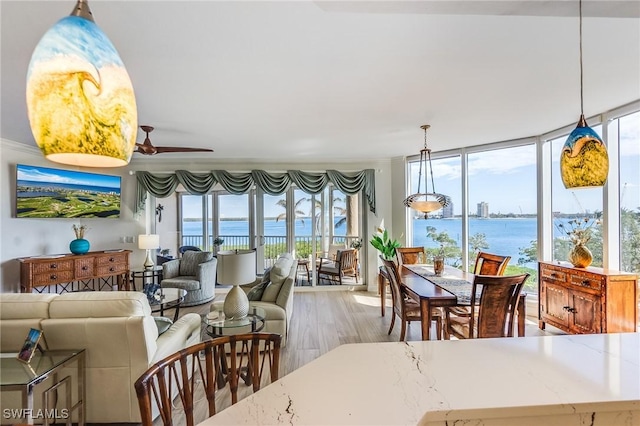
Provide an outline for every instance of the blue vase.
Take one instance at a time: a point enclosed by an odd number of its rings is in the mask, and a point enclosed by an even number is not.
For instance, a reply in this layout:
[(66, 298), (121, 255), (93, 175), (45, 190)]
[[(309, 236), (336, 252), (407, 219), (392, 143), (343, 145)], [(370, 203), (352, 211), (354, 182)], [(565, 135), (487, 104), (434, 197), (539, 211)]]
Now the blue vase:
[(88, 252), (90, 247), (90, 244), (88, 240), (84, 239), (76, 239), (72, 241), (71, 242), (69, 246), (70, 250), (73, 254), (84, 254)]

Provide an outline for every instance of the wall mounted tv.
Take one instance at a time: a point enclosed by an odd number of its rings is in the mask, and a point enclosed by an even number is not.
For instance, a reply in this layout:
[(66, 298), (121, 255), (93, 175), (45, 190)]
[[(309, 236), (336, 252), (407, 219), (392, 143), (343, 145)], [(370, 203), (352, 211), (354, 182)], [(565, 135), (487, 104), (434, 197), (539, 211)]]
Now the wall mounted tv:
[(90, 173), (17, 164), (16, 218), (116, 218), (120, 217), (121, 193), (121, 177)]

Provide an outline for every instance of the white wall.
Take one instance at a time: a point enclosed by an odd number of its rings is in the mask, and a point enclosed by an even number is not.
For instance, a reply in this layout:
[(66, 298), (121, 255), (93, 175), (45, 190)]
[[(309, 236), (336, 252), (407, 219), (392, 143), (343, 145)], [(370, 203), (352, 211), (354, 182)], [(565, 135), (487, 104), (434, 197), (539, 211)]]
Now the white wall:
[(132, 265), (144, 263), (144, 253), (137, 249), (137, 243), (121, 243), (120, 238), (126, 236), (136, 236), (145, 232), (144, 214), (138, 220), (134, 217), (133, 208), (135, 197), (135, 178), (123, 169), (83, 169), (83, 171), (122, 176), (122, 202), (120, 219), (47, 219), (15, 218), (16, 164), (22, 164), (64, 169), (75, 169), (72, 167), (53, 163), (45, 159), (38, 149), (2, 139), (0, 147), (0, 197), (2, 201), (0, 209), (0, 292), (18, 292), (20, 279), (18, 258), (47, 254), (69, 253), (69, 244), (75, 237), (72, 224), (84, 224), (88, 226), (85, 238), (90, 241), (92, 251), (110, 249), (130, 249), (134, 251), (130, 259)]
[[(185, 161), (170, 155), (150, 157), (139, 160), (136, 156), (127, 167), (115, 169), (81, 169), (90, 172), (122, 176), (122, 202), (120, 219), (37, 219), (15, 218), (16, 163), (65, 169), (72, 167), (48, 162), (36, 148), (2, 139), (0, 147), (0, 196), (2, 201), (0, 209), (0, 292), (19, 292), (20, 273), (17, 258), (46, 254), (69, 253), (68, 244), (75, 236), (71, 227), (75, 223), (86, 224), (89, 228), (85, 238), (91, 242), (91, 250), (128, 249), (133, 251), (130, 262), (133, 268), (143, 264), (145, 253), (137, 248), (137, 243), (122, 243), (121, 238), (155, 231), (160, 234), (162, 247), (170, 247), (175, 252), (177, 233), (176, 201), (174, 197), (147, 201), (147, 211), (134, 215), (136, 183), (135, 175), (129, 171), (173, 172), (180, 169), (195, 172), (204, 172), (215, 169), (224, 169), (230, 171), (248, 171), (255, 169), (270, 171), (282, 171), (294, 169), (309, 171), (324, 171), (330, 169), (342, 171), (353, 171), (371, 168), (376, 169), (377, 216), (367, 211), (367, 229), (363, 238), (367, 242), (377, 227), (382, 225), (390, 229), (392, 211), (391, 194), (391, 161), (365, 161), (357, 163), (317, 163), (303, 162), (270, 164), (238, 161), (228, 162), (201, 162)], [(377, 252), (366, 243), (368, 266), (368, 287), (374, 292), (377, 288)], [(162, 223), (156, 223), (155, 208), (158, 203), (164, 206)]]

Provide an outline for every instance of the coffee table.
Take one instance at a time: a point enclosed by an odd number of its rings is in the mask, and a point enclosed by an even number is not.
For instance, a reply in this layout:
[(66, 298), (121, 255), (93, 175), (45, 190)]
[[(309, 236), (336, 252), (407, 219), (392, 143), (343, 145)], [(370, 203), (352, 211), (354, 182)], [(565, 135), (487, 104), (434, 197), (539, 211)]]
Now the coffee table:
[(171, 309), (175, 308), (174, 318), (173, 321), (177, 321), (179, 317), (179, 311), (181, 303), (184, 301), (187, 291), (183, 289), (173, 288), (160, 288), (159, 292), (155, 293), (151, 298), (147, 297), (153, 313), (160, 313), (161, 316), (164, 316), (164, 309)]
[(260, 307), (250, 307), (248, 315), (246, 317), (238, 319), (227, 319), (223, 311), (223, 302), (213, 302), (211, 312), (203, 317), (203, 323), (207, 334), (212, 337), (219, 337), (224, 335), (245, 333), (246, 332), (260, 332), (264, 327), (265, 323), (266, 311)]
[[(42, 351), (37, 351), (29, 363), (22, 362), (17, 359), (17, 353), (0, 353), (0, 391), (20, 391), (22, 395), (22, 401), (21, 410), (12, 411), (3, 409), (3, 415), (15, 413), (20, 419), (16, 418), (12, 420), (24, 420), (29, 424), (34, 424), (34, 415), (38, 413), (34, 408), (33, 392), (36, 385), (51, 377), (53, 378), (53, 385), (43, 391), (43, 408), (51, 408), (56, 400), (59, 387), (63, 392), (64, 408), (50, 411), (51, 416), (45, 415), (43, 419), (45, 426), (59, 420), (64, 420), (67, 425), (72, 425), (72, 412), (78, 410), (78, 426), (84, 426), (86, 413), (85, 352), (83, 348), (79, 350)], [(77, 388), (76, 402), (72, 403), (71, 377), (67, 375), (61, 378), (57, 377), (63, 368), (75, 362), (77, 366), (77, 375), (75, 379)]]

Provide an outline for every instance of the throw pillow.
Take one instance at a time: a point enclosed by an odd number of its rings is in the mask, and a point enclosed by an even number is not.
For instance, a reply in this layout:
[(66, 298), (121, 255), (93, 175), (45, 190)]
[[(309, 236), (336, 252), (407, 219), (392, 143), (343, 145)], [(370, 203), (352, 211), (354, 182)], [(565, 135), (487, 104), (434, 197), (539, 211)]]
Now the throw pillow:
[(285, 253), (280, 256), (272, 268), (270, 275), (271, 279), (271, 284), (268, 285), (263, 294), (261, 300), (267, 302), (275, 303), (281, 288), (283, 284), (289, 276), (292, 268), (295, 261), (290, 253)]
[(247, 293), (247, 297), (249, 301), (258, 301), (262, 299), (263, 293), (264, 291), (270, 283), (270, 274), (271, 268), (266, 269), (262, 278), (261, 282), (256, 285)]
[(180, 260), (180, 276), (195, 276), (197, 273), (198, 265), (205, 262), (210, 261), (213, 257), (213, 253), (209, 252), (186, 251), (182, 256)]
[(161, 335), (169, 329), (173, 323), (174, 322), (170, 319), (165, 317), (154, 317), (154, 320), (158, 330), (158, 335)]

